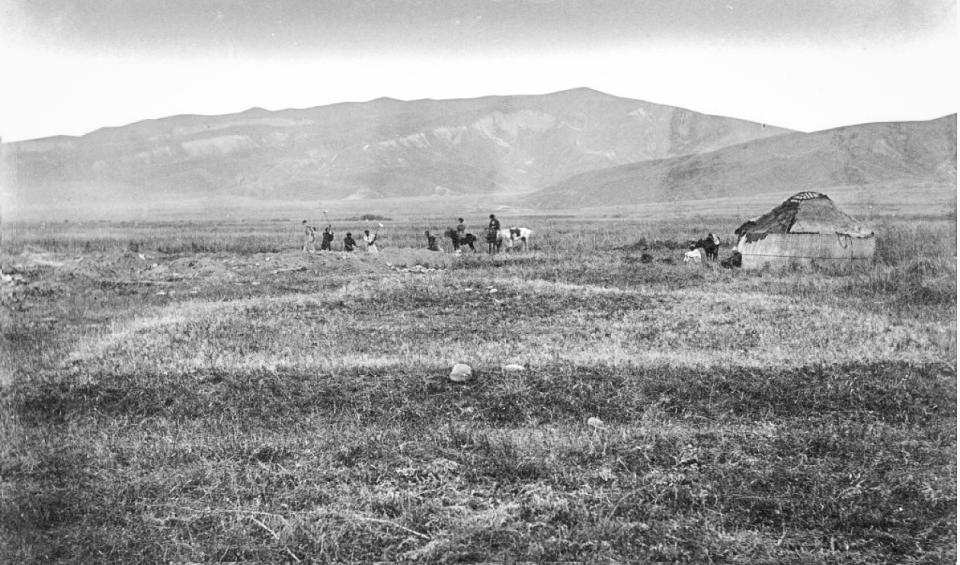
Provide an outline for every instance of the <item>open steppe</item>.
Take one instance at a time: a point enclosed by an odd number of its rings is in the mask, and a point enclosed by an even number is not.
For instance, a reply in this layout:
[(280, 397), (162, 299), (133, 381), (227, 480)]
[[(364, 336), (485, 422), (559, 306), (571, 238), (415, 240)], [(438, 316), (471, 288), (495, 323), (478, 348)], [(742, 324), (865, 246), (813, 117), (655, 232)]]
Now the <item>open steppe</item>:
[[(381, 254), (301, 253), (299, 220), (81, 222), (6, 225), (0, 265), (12, 282), (3, 283), (0, 409), (0, 553), (12, 562), (351, 561), (479, 561), (490, 560), (787, 563), (953, 562), (956, 558), (956, 214), (954, 209), (937, 216), (873, 218), (879, 250), (870, 264), (746, 272), (680, 263), (685, 241), (710, 231), (729, 235), (740, 221), (733, 215), (689, 220), (546, 216), (505, 219), (536, 230), (530, 251), (496, 256), (422, 251), (424, 229), (446, 227), (432, 218), (385, 221)], [(470, 363), (476, 379), (462, 385), (446, 380), (452, 364)], [(333, 217), (338, 239), (365, 224)]]

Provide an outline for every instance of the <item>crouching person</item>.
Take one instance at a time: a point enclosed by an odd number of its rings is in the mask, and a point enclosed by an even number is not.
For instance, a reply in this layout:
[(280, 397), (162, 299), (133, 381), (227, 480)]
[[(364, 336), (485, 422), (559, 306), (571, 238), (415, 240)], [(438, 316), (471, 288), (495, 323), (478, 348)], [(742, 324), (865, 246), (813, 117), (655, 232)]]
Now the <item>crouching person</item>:
[(353, 252), (357, 246), (356, 241), (352, 237), (352, 233), (347, 232), (345, 237), (343, 241), (343, 250), (346, 252)]

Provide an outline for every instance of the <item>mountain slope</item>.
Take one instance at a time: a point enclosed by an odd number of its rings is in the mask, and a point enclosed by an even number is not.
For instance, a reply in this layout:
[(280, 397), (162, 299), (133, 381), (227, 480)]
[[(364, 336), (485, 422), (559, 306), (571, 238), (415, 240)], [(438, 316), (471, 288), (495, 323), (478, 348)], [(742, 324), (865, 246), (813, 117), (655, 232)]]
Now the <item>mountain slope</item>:
[(5, 157), (20, 204), (158, 199), (191, 196), (251, 196), (266, 199), (325, 199), (528, 191), (547, 186), (576, 174), (617, 165), (708, 151), (789, 131), (745, 121), (696, 113), (688, 110), (611, 96), (585, 88), (545, 95), (407, 102), (389, 99), (274, 112), (256, 108), (241, 113), (221, 116), (177, 116), (99, 130), (80, 137), (59, 137), (5, 144)]
[(526, 199), (529, 205), (547, 208), (573, 208), (583, 206), (602, 206), (743, 196), (761, 193), (827, 189), (842, 186), (867, 186), (878, 183), (904, 182), (942, 184), (946, 190), (956, 183), (956, 114), (925, 122), (900, 122), (865, 124), (809, 133), (792, 133), (768, 139), (756, 140), (706, 153), (635, 163), (577, 175), (533, 194)]

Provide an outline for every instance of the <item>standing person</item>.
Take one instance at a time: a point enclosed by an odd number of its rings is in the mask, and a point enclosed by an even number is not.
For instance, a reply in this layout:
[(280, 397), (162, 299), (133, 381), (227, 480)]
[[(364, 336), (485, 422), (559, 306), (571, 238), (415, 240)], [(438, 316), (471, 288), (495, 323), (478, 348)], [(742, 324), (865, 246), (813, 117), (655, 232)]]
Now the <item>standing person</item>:
[(499, 251), (500, 243), (500, 221), (496, 218), (494, 214), (490, 214), (489, 218), (490, 218), (486, 232), (486, 238), (488, 245), (488, 253), (495, 253)]
[(466, 230), (463, 218), (458, 218), (458, 223), (455, 228), (455, 233), (453, 238), (452, 236), (454, 251), (458, 251), (463, 241), (466, 234)]
[(343, 250), (346, 252), (353, 252), (356, 246), (356, 241), (352, 237), (352, 232), (347, 232), (345, 237), (343, 241)]
[(302, 248), (302, 252), (307, 252), (314, 253), (316, 250), (315, 246), (316, 234), (316, 229), (314, 226), (308, 225), (307, 220), (303, 220), (302, 224), (304, 229), (304, 242)]
[(368, 253), (378, 253), (379, 251), (376, 245), (377, 234), (371, 234), (369, 230), (364, 230), (364, 234), (363, 239), (366, 244), (366, 249)]
[(321, 251), (328, 251), (332, 250), (332, 243), (334, 239), (334, 234), (332, 230), (332, 225), (327, 224), (329, 225), (324, 228), (322, 235), (321, 246)]
[(437, 244), (437, 240), (436, 236), (431, 234), (429, 230), (425, 231), (425, 235), (427, 239), (427, 249), (431, 251), (439, 251), (439, 248)]

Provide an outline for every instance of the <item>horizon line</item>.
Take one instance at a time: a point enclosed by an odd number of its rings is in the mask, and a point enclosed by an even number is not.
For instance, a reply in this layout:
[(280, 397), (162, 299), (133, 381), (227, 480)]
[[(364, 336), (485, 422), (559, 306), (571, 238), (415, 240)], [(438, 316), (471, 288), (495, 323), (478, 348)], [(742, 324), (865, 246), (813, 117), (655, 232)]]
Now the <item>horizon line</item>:
[(608, 97), (680, 109), (704, 115), (737, 120), (773, 127), (795, 133), (813, 133), (860, 125), (886, 123), (902, 123), (934, 121), (956, 115), (956, 111), (931, 118), (900, 120), (884, 120), (850, 123), (821, 129), (805, 130), (786, 127), (771, 123), (733, 116), (709, 113), (685, 107), (642, 99), (623, 97), (586, 86), (581, 86), (543, 93), (489, 94), (467, 97), (441, 98), (420, 98), (404, 99), (384, 96), (363, 100), (347, 100), (302, 107), (289, 107), (273, 109), (255, 105), (239, 111), (209, 114), (193, 113), (181, 113), (140, 119), (118, 125), (101, 126), (81, 134), (54, 134), (46, 136), (11, 140), (6, 142), (0, 134), (0, 144), (11, 144), (54, 140), (60, 138), (79, 139), (101, 131), (120, 129), (144, 123), (179, 118), (214, 118), (232, 116), (257, 111), (271, 112), (300, 111), (343, 105), (355, 105), (368, 104), (384, 101), (403, 103), (430, 102), (450, 102), (489, 99), (491, 98), (544, 97), (580, 91), (586, 91)]

